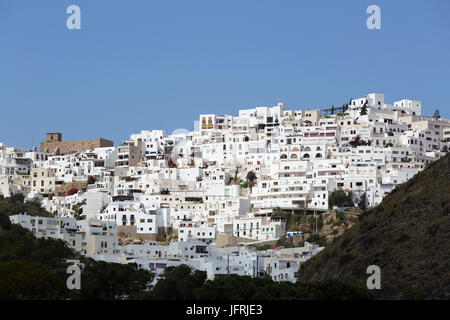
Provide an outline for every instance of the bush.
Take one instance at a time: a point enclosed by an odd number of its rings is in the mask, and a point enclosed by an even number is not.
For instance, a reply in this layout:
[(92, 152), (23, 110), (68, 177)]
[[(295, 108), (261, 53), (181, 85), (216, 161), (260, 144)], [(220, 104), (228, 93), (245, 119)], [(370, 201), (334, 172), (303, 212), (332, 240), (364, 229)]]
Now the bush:
[(175, 267), (171, 267), (167, 268), (162, 277), (158, 282), (152, 292), (147, 295), (148, 299), (181, 300), (280, 300), (305, 299), (373, 299), (374, 297), (371, 291), (357, 284), (333, 279), (321, 281), (309, 282), (299, 282), (295, 283), (287, 282), (275, 282), (269, 276), (263, 277), (253, 278), (249, 276), (240, 276), (233, 274), (220, 276), (216, 276), (214, 280), (206, 280), (206, 272), (196, 271), (185, 265)]
[(366, 210), (367, 206), (367, 197), (366, 192), (364, 192), (361, 197), (359, 201), (358, 206), (362, 211)]
[(353, 260), (354, 258), (355, 257), (351, 254), (349, 253), (345, 253), (341, 255), (338, 260), (339, 265), (343, 265)]
[(0, 213), (0, 228), (4, 229), (5, 230), (10, 230), (11, 228), (11, 222), (8, 216), (5, 214), (1, 212)]
[(297, 231), (298, 225), (301, 220), (302, 215), (297, 213), (293, 213), (290, 211), (281, 210), (277, 210), (273, 216), (274, 217), (284, 217), (286, 222), (286, 231)]
[(317, 234), (316, 234), (309, 236), (306, 241), (308, 242), (312, 242), (318, 244), (320, 246), (325, 247), (327, 245), (327, 241), (326, 238)]
[(18, 299), (22, 300), (37, 299), (57, 299), (63, 296), (66, 290), (65, 283), (61, 277), (55, 272), (48, 269), (40, 263), (26, 260), (13, 260), (8, 262), (0, 263), (0, 299), (5, 300)]
[(412, 288), (408, 288), (402, 291), (401, 298), (401, 299), (408, 300), (424, 300), (427, 296), (427, 295), (422, 289), (415, 287), (410, 287)]
[(41, 205), (40, 200), (36, 198), (31, 201), (24, 202), (24, 196), (21, 194), (17, 194), (7, 198), (0, 198), (0, 211), (8, 216), (15, 215), (22, 213), (26, 213), (32, 216), (40, 216), (49, 217), (54, 216), (44, 209)]
[(147, 298), (154, 299), (177, 300), (181, 299), (200, 300), (279, 300), (306, 299), (374, 299), (373, 293), (357, 284), (333, 279), (321, 281), (292, 283), (287, 281), (281, 282), (276, 282), (267, 276), (265, 277), (253, 278), (249, 276), (239, 276), (234, 274), (221, 276), (217, 276), (212, 280), (206, 280), (206, 276), (204, 272), (194, 271), (187, 266), (182, 266), (168, 268), (169, 270), (158, 282)]
[(206, 272), (197, 270), (195, 271), (190, 267), (186, 265), (182, 265), (177, 267), (169, 267), (164, 270), (162, 279), (159, 280), (148, 297), (159, 300), (191, 300), (195, 299), (195, 289), (196, 289), (203, 285), (206, 279)]
[(146, 270), (138, 268), (136, 264), (129, 264), (107, 263), (103, 261), (91, 261), (83, 270), (81, 276), (81, 290), (78, 298), (91, 300), (98, 299), (110, 300), (123, 298), (132, 299), (138, 298), (145, 294), (153, 278), (153, 274)]
[(341, 188), (338, 188), (331, 193), (329, 197), (329, 208), (332, 208), (333, 206), (344, 207), (353, 207), (354, 205), (353, 201), (350, 195)]

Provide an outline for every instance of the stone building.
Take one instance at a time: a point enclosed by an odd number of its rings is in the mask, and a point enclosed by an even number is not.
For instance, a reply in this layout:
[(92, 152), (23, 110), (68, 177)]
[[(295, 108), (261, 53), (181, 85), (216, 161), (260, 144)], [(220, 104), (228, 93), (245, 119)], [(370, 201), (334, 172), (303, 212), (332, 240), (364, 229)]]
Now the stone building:
[(93, 140), (64, 141), (62, 141), (62, 133), (46, 133), (46, 141), (41, 142), (40, 147), (41, 152), (45, 152), (54, 154), (58, 155), (62, 155), (74, 153), (87, 150), (92, 150), (96, 148), (107, 147), (112, 147), (114, 142), (106, 139), (100, 138)]

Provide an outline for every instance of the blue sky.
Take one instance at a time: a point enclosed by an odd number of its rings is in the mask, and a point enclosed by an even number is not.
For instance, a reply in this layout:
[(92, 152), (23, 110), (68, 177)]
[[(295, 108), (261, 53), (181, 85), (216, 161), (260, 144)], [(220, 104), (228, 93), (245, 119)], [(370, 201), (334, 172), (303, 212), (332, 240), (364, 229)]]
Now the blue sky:
[[(422, 100), (424, 114), (431, 115), (437, 106), (444, 117), (450, 117), (450, 0), (418, 1), (347, 0), (343, 1), (278, 1), (250, 0), (160, 1), (138, 0), (129, 1), (79, 0), (0, 0), (0, 142), (29, 148), (43, 140), (47, 131), (61, 131), (65, 140), (84, 139), (103, 137), (119, 143), (142, 129), (163, 129), (170, 133), (177, 128), (192, 129), (200, 113), (236, 114), (239, 109), (263, 105), (271, 106), (282, 100), (291, 108), (315, 108), (342, 104), (371, 92), (384, 93), (388, 103), (405, 98)], [(66, 9), (71, 3), (81, 7), (81, 30), (67, 30), (66, 25)], [(366, 26), (366, 9), (371, 3), (381, 7), (381, 30), (369, 30)]]

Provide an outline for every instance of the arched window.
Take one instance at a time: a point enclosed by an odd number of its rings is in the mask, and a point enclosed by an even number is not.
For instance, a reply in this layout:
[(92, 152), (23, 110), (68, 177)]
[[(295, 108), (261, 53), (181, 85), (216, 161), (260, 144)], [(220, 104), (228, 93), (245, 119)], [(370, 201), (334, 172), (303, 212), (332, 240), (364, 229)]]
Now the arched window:
[(280, 157), (280, 159), (287, 159), (287, 155), (286, 154), (282, 154)]
[(317, 153), (315, 157), (316, 158), (320, 158), (323, 156), (319, 153)]
[(310, 158), (310, 155), (307, 153), (306, 152), (303, 156), (304, 159), (306, 159)]
[(297, 154), (292, 154), (290, 158), (293, 159), (297, 159), (298, 158)]

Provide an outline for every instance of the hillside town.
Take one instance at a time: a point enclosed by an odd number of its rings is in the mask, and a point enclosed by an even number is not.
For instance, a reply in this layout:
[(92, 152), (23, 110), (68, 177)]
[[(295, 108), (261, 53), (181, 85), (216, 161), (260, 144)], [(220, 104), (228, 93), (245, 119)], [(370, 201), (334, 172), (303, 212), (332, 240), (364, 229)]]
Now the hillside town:
[[(322, 250), (323, 246), (307, 240), (301, 230), (292, 230), (280, 212), (316, 216), (339, 210), (349, 210), (362, 205), (364, 209), (376, 206), (393, 190), (448, 152), (450, 141), (450, 121), (441, 117), (437, 109), (432, 116), (422, 115), (422, 101), (405, 99), (387, 104), (383, 94), (374, 93), (338, 106), (307, 110), (291, 110), (283, 102), (271, 107), (264, 106), (239, 111), (238, 115), (200, 114), (193, 131), (177, 130), (170, 134), (160, 130), (143, 130), (132, 135), (116, 147), (112, 141), (102, 138), (92, 140), (64, 141), (60, 132), (48, 133), (39, 148), (29, 150), (0, 143), (0, 196), (7, 197), (21, 193), (27, 201), (36, 201), (53, 216), (33, 216), (26, 212), (11, 216), (11, 221), (28, 229), (37, 237), (62, 239), (73, 249), (96, 260), (120, 263), (133, 263), (160, 276), (166, 267), (186, 264), (197, 270), (207, 271), (208, 280), (223, 274), (235, 274), (256, 277), (268, 274), (273, 280), (296, 282), (300, 265)], [(300, 245), (292, 247), (271, 245), (285, 237), (301, 237)], [(331, 201), (330, 196), (338, 190), (343, 191), (350, 200), (345, 206)], [(262, 249), (257, 246), (270, 242), (270, 247)]]

